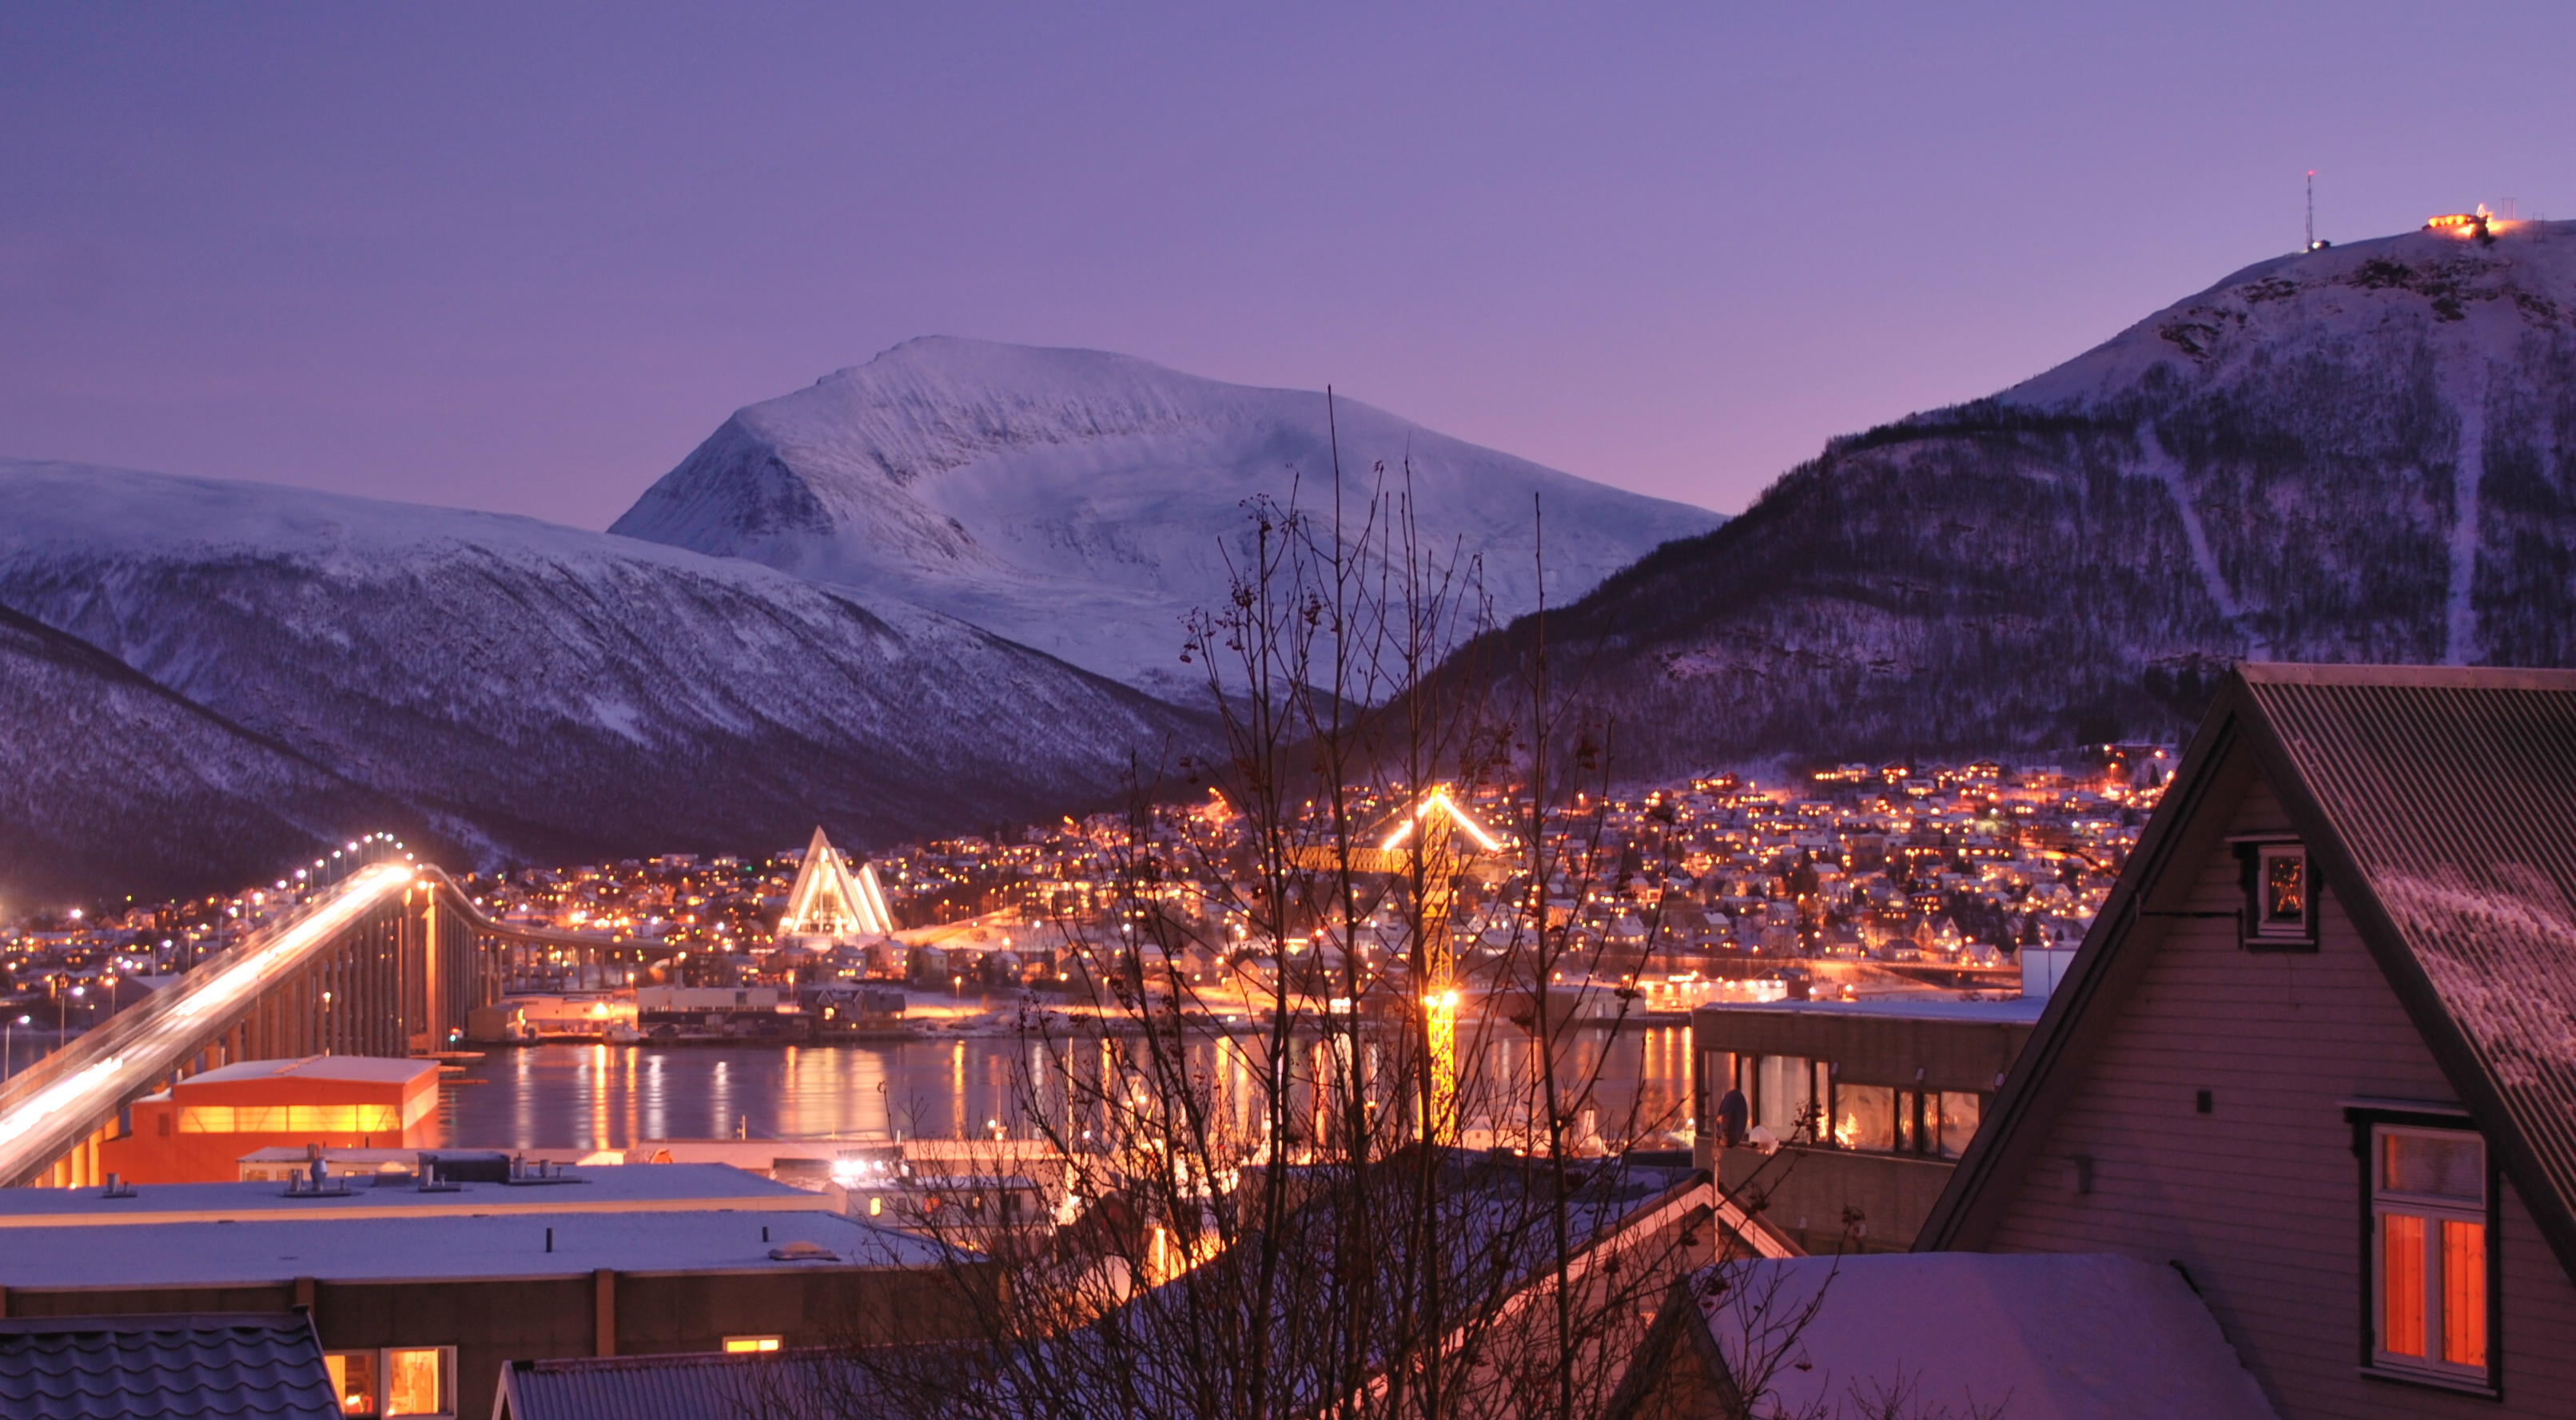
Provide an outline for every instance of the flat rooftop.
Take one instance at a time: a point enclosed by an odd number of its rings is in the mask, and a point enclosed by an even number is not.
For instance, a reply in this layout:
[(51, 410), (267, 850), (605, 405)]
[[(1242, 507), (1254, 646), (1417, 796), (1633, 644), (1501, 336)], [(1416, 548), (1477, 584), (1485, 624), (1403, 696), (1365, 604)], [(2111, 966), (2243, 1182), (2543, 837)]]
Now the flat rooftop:
[(438, 1071), (437, 1060), (336, 1055), (318, 1055), (299, 1058), (245, 1061), (192, 1075), (179, 1082), (183, 1086), (291, 1079), (353, 1083), (401, 1084)]
[(1823, 1015), (1973, 1022), (2036, 1024), (2049, 1002), (2046, 996), (2025, 996), (1993, 999), (1923, 998), (1899, 995), (1847, 1001), (1722, 1002), (1697, 1006), (1693, 1013)]
[(569, 1168), (556, 1175), (568, 1182), (463, 1182), (450, 1190), (423, 1191), (409, 1178), (375, 1187), (369, 1175), (333, 1176), (349, 1184), (346, 1194), (287, 1194), (285, 1185), (272, 1181), (133, 1185), (132, 1197), (107, 1197), (101, 1188), (0, 1188), (0, 1231), (9, 1235), (6, 1251), (26, 1246), (16, 1229), (94, 1227), (143, 1223), (240, 1222), (286, 1217), (383, 1219), (445, 1214), (610, 1214), (716, 1210), (796, 1212), (820, 1207), (818, 1194), (768, 1180), (724, 1164), (673, 1164)]
[[(950, 1256), (937, 1242), (826, 1211), (772, 1212), (702, 1210), (663, 1212), (547, 1212), (358, 1218), (328, 1215), (248, 1221), (148, 1223), (124, 1227), (33, 1227), (11, 1232), (0, 1256), (0, 1288), (46, 1290), (286, 1284), (300, 1277), (328, 1281), (503, 1280), (585, 1277), (598, 1270), (651, 1274), (708, 1272), (765, 1273), (838, 1267), (928, 1267)], [(776, 1260), (770, 1251), (797, 1243), (811, 1243), (833, 1253), (838, 1260)]]

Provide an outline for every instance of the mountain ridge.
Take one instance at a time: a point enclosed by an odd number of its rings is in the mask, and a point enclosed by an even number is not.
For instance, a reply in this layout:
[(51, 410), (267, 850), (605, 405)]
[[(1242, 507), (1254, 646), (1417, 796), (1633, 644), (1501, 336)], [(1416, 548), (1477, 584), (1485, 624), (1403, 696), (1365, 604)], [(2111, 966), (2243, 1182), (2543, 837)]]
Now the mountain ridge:
[(610, 526), (614, 533), (765, 563), (822, 582), (902, 596), (1164, 697), (1192, 701), (1202, 689), (1177, 663), (1187, 614), (1225, 603), (1253, 499), (1327, 507), (1337, 466), (1345, 505), (1362, 509), (1381, 485), (1409, 490), (1427, 542), (1477, 556), (1501, 620), (1539, 603), (1530, 542), (1532, 496), (1547, 499), (1549, 600), (1569, 600), (1655, 544), (1717, 524), (1719, 515), (1610, 488), (1446, 436), (1349, 398), (1213, 381), (1112, 352), (922, 336), (735, 414)]
[[(2057, 751), (2112, 738), (2178, 739), (2227, 662), (2250, 658), (2569, 665), (2576, 646), (2576, 223), (2523, 223), (2484, 241), (2424, 231), (2258, 262), (2127, 327), (2087, 352), (1984, 399), (1913, 415), (1831, 441), (1721, 529), (1660, 548), (1546, 621), (1557, 665), (1584, 667), (1583, 715), (1619, 730), (1628, 771), (1648, 778), (1770, 758)], [(1494, 696), (1526, 673), (1531, 626), (1524, 622), (1458, 659), (1437, 684)]]
[[(857, 845), (969, 831), (1110, 796), (1140, 757), (1197, 745), (1206, 727), (1186, 712), (934, 612), (892, 600), (866, 601), (755, 565), (502, 515), (431, 509), (273, 487), (59, 464), (0, 461), (0, 606), (95, 649), (177, 699), (359, 786), (374, 809), (398, 804), (475, 862), (597, 860), (666, 851), (764, 852), (796, 843), (818, 822)], [(329, 816), (329, 838), (381, 825)], [(33, 817), (67, 819), (77, 806), (59, 800)]]

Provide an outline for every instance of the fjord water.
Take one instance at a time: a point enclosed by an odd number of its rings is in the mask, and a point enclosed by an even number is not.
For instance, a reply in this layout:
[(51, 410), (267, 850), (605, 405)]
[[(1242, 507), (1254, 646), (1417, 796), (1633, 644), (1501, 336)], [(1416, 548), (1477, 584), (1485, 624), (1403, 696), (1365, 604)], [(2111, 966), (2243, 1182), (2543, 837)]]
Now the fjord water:
[[(847, 1137), (865, 1139), (980, 1136), (996, 1124), (1015, 1135), (1026, 1135), (1028, 1061), (1097, 1059), (1099, 1041), (1034, 1043), (1003, 1036), (813, 1047), (628, 1046), (557, 1044), (491, 1051), (444, 1090), (445, 1138), (455, 1147), (616, 1149), (655, 1139)], [(1680, 1127), (1688, 1114), (1688, 1028), (1657, 1026), (1618, 1033), (1588, 1033), (1569, 1042), (1557, 1077), (1572, 1086), (1596, 1079), (1590, 1110), (1605, 1134), (1634, 1133), (1642, 1144), (1665, 1144), (1664, 1131)], [(1498, 1039), (1484, 1045), (1479, 1059), (1490, 1080), (1526, 1080), (1534, 1061), (1526, 1040)], [(1239, 1046), (1205, 1046), (1208, 1065), (1219, 1073), (1243, 1070), (1246, 1058)], [(1623, 1128), (1634, 1108), (1637, 1128)]]

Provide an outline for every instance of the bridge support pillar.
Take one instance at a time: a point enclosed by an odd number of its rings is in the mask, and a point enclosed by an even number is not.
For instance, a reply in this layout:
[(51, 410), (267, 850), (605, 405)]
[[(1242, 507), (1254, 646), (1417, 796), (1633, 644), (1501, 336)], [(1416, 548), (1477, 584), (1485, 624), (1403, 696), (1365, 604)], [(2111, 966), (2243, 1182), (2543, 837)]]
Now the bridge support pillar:
[(438, 897), (436, 893), (424, 893), (422, 924), (426, 991), (425, 996), (424, 1026), (432, 1052), (446, 1048), (448, 1023), (446, 1019), (447, 991), (442, 969)]

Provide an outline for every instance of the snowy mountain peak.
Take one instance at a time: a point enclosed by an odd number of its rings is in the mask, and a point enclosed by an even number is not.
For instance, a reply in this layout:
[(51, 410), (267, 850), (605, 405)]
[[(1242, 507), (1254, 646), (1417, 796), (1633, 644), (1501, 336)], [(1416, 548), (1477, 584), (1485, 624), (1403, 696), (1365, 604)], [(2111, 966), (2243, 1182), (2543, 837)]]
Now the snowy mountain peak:
[(741, 409), (611, 527), (618, 534), (756, 561), (826, 582), (897, 593), (1116, 678), (1170, 695), (1186, 689), (1175, 662), (1187, 614), (1223, 601), (1231, 577), (1224, 550), (1244, 533), (1247, 499), (1327, 501), (1338, 433), (1345, 500), (1364, 503), (1383, 468), (1411, 467), (1415, 507), (1429, 542), (1484, 556), (1487, 585), (1505, 617), (1537, 604), (1529, 519), (1533, 494), (1546, 500), (1548, 597), (1567, 601), (1661, 542), (1714, 527), (1715, 514), (1605, 487), (1436, 433), (1370, 406), (1313, 392), (1230, 385), (1114, 353), (933, 337), (909, 341), (792, 394)]
[(1229, 396), (1279, 394), (1192, 377), (1135, 357), (1079, 348), (1044, 348), (933, 335), (905, 341), (863, 364), (835, 371), (804, 390), (748, 407), (734, 417), (755, 435), (845, 470), (871, 470), (901, 488), (968, 464), (993, 449), (1175, 431), (1196, 420), (1242, 416), (1244, 401)]
[(2524, 335), (2566, 330), (2576, 318), (2576, 222), (2519, 222), (2500, 225), (2486, 241), (2451, 231), (2424, 230), (2278, 257), (2254, 264), (2140, 321), (2100, 346), (2003, 393), (2001, 401), (2022, 407), (2059, 409), (2113, 402), (2152, 380), (2206, 383), (2242, 378), (2299, 351), (2330, 358), (2403, 335), (2443, 358), (2483, 352), (2506, 357)]

